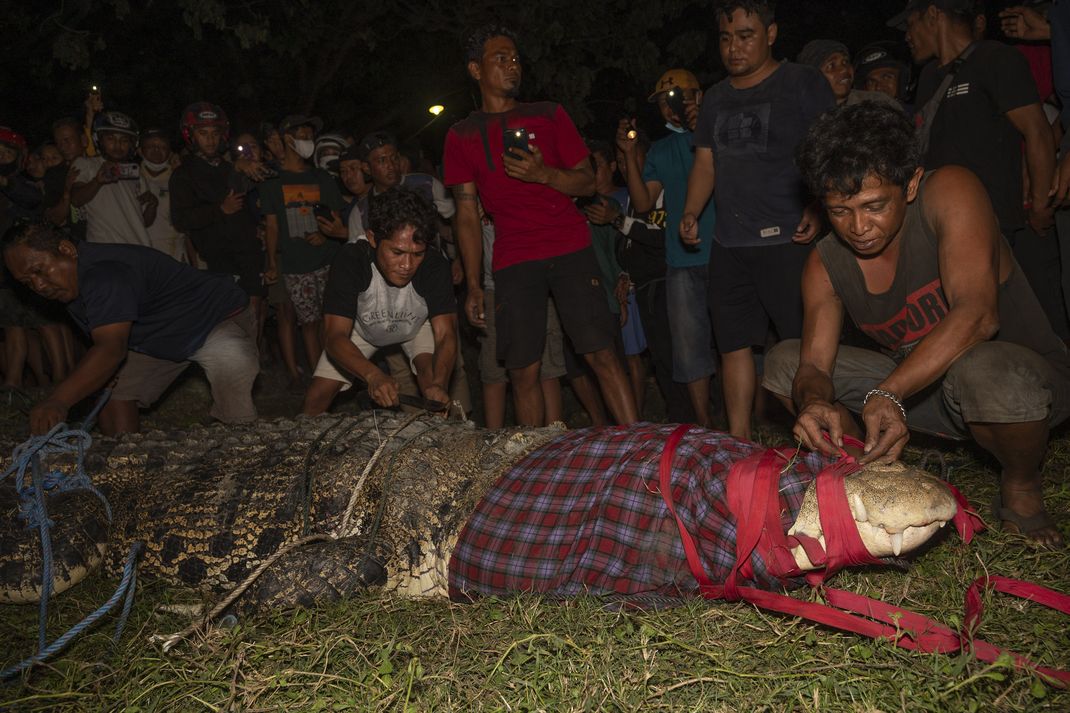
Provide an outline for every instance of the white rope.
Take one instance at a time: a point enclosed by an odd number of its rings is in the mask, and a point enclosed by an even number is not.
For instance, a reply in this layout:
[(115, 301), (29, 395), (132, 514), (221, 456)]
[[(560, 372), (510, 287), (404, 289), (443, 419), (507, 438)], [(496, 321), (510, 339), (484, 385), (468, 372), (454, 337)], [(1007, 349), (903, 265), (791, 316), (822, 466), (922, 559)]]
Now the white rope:
[(300, 538), (282, 547), (268, 559), (263, 562), (206, 615), (182, 631), (169, 635), (152, 635), (149, 641), (162, 642), (162, 650), (166, 653), (177, 643), (207, 624), (245, 592), (257, 578), (280, 558), (294, 549), (316, 541), (327, 541), (335, 539), (328, 534), (316, 534)]
[[(183, 630), (169, 635), (154, 635), (149, 638), (153, 642), (162, 642), (162, 649), (165, 654), (181, 640), (186, 638), (208, 624), (235, 601), (269, 568), (282, 557), (292, 551), (307, 544), (323, 541), (334, 541), (349, 535), (349, 523), (358, 498), (367, 477), (375, 466), (388, 443), (405, 428), (423, 414), (418, 412), (410, 415), (383, 440), (379, 435), (380, 443), (369, 460), (354, 487), (340, 526), (329, 533), (304, 536), (285, 544), (252, 572), (206, 615)], [(378, 436), (377, 417), (375, 423)]]
[(358, 497), (361, 493), (364, 482), (371, 471), (377, 463), (379, 458), (390, 440), (423, 414), (418, 412), (410, 415), (382, 441), (369, 460), (355, 485), (340, 525), (332, 534), (336, 537), (343, 537), (349, 535), (349, 525)]

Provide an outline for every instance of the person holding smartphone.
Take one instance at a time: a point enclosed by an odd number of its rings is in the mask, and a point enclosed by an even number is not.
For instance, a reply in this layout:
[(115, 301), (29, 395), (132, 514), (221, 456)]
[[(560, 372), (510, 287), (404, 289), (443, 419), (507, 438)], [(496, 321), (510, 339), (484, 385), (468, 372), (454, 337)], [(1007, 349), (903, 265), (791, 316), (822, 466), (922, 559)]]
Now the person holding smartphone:
[[(630, 201), (637, 211), (654, 216), (655, 222), (664, 227), (665, 287), (672, 359), (672, 381), (685, 385), (696, 424), (712, 427), (710, 382), (716, 368), (712, 330), (707, 301), (709, 252), (715, 221), (715, 207), (707, 206), (699, 216), (698, 232), (706, 239), (695, 245), (685, 245), (681, 240), (678, 227), (683, 214), (688, 178), (695, 158), (691, 141), (703, 95), (697, 76), (686, 68), (671, 68), (661, 75), (647, 101), (656, 105), (669, 133), (652, 144), (644, 162), (640, 161), (635, 120), (631, 119), (619, 122), (615, 141), (625, 160), (621, 170), (626, 177)], [(663, 210), (654, 212), (659, 202)]]
[(279, 126), (284, 145), (284, 155), (277, 177), (266, 181), (260, 187), (261, 205), (265, 218), (266, 265), (265, 278), (269, 284), (282, 279), (295, 309), (309, 364), (317, 364), (322, 352), (323, 300), (331, 261), (349, 234), (339, 215), (344, 203), (337, 182), (333, 176), (312, 164), (316, 135), (322, 128), (321, 118), (312, 116), (292, 115), (285, 118)]
[(250, 298), (254, 312), (258, 311), (265, 291), (262, 279), (263, 252), (257, 234), (257, 218), (254, 206), (246, 203), (246, 195), (250, 187), (267, 172), (263, 165), (252, 157), (230, 163), (223, 158), (229, 138), (230, 123), (222, 107), (206, 102), (196, 102), (185, 108), (180, 120), (181, 135), (190, 152), (171, 175), (169, 182), (171, 218), (176, 228), (188, 236), (197, 254), (210, 271), (231, 275)]
[(138, 126), (130, 116), (117, 111), (105, 111), (94, 118), (93, 141), (100, 155), (77, 158), (72, 165), (77, 177), (70, 190), (70, 203), (75, 208), (85, 207), (87, 218), (87, 238), (88, 242), (133, 244), (153, 247), (147, 228), (155, 220), (158, 200), (151, 192), (141, 190), (138, 165), (135, 161), (135, 150), (138, 144)]
[(485, 325), (481, 277), (482, 235), (477, 199), (494, 221), (496, 236), (492, 267), (496, 291), (497, 355), (510, 373), (519, 424), (535, 426), (543, 424), (544, 404), (540, 381), (540, 364), (546, 332), (547, 298), (552, 295), (566, 334), (595, 371), (609, 413), (619, 425), (637, 421), (636, 405), (625, 368), (613, 347), (619, 327), (609, 311), (587, 221), (571, 198), (595, 193), (594, 175), (586, 146), (568, 115), (558, 103), (518, 103), (522, 69), (514, 32), (496, 24), (478, 29), (468, 40), (466, 57), (469, 76), (480, 86), (482, 108), (449, 129), (444, 154), (444, 184), (452, 186), (457, 206), (457, 232), (467, 283), (466, 316), (475, 327)]

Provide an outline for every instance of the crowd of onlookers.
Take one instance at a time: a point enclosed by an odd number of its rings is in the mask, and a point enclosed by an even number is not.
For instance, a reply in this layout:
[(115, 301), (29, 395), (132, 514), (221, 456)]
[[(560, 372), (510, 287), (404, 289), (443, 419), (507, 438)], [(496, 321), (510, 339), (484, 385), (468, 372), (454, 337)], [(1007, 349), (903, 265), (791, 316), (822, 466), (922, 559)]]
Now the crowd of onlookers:
[[(323, 412), (355, 371), (331, 350), (331, 317), (340, 314), (338, 287), (328, 285), (333, 266), (363, 241), (376, 255), (370, 284), (346, 299), (356, 302), (385, 270), (372, 214), (378, 197), (400, 188), (413, 192), (433, 208), (426, 250), (441, 258), (461, 309), (415, 267), (383, 288), (401, 290), (412, 281), (426, 321), (452, 308), (478, 330), (437, 325), (427, 350), (444, 349), (443, 328), (455, 332), (447, 379), (424, 377), (408, 345), (365, 324), (360, 314), (344, 325), (380, 352), (368, 391), (388, 378), (387, 403), (403, 394), (472, 407), (457, 335), (477, 333), (486, 424), (501, 427), (510, 382), (519, 423), (541, 424), (562, 418), (560, 379), (565, 378), (595, 425), (641, 418), (651, 369), (670, 420), (713, 426), (721, 406), (732, 434), (749, 437), (764, 351), (778, 341), (803, 335), (803, 309), (798, 284), (813, 239), (826, 231), (820, 208), (802, 189), (794, 152), (814, 120), (837, 105), (880, 102), (917, 122), (925, 169), (954, 164), (970, 167), (986, 187), (1002, 231), (1058, 336), (1070, 340), (1059, 246), (1070, 239), (1070, 216), (1056, 212), (1066, 192), (1052, 196), (1067, 107), (1060, 106), (1044, 16), (1034, 8), (1012, 7), (1003, 14), (1002, 29), (986, 26), (984, 3), (973, 0), (912, 0), (899, 19), (907, 43), (878, 42), (851, 53), (854, 38), (814, 39), (778, 71), (751, 83), (755, 70), (770, 63), (777, 29), (770, 2), (729, 2), (754, 22), (734, 27), (732, 11), (717, 16), (725, 80), (703, 90), (693, 72), (679, 67), (664, 72), (647, 98), (659, 108), (665, 128), (640, 126), (630, 117), (591, 133), (616, 133), (612, 141), (583, 141), (560, 106), (516, 103), (521, 66), (512, 34), (497, 29), (466, 56), (467, 69), (483, 94), (483, 108), (450, 130), (440, 173), (419, 146), (400, 143), (388, 129), (357, 137), (305, 114), (243, 128), (231, 125), (222, 106), (198, 101), (162, 124), (144, 127), (92, 90), (79, 116), (57, 117), (50, 136), (28, 139), (16, 128), (0, 127), (0, 232), (29, 219), (62, 228), (72, 242), (143, 245), (202, 270), (229, 275), (248, 298), (259, 352), (280, 358), (288, 382), (262, 386), (306, 391), (305, 413)], [(74, 371), (85, 348), (62, 308), (5, 276), (0, 286), (4, 385), (61, 383)], [(563, 259), (589, 244), (593, 250), (573, 264)], [(518, 122), (496, 119), (520, 107)], [(513, 46), (491, 50), (495, 36)], [(520, 129), (515, 145), (502, 129)], [(389, 310), (403, 310), (391, 292)]]

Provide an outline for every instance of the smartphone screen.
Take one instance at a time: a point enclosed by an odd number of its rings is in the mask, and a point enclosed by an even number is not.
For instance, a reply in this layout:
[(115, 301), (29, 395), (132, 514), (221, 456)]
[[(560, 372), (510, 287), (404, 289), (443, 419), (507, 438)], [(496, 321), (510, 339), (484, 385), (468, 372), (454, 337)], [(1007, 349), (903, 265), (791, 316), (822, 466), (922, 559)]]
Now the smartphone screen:
[(528, 132), (524, 127), (506, 128), (503, 134), (503, 142), (506, 153), (513, 149), (526, 153), (530, 153), (528, 147)]

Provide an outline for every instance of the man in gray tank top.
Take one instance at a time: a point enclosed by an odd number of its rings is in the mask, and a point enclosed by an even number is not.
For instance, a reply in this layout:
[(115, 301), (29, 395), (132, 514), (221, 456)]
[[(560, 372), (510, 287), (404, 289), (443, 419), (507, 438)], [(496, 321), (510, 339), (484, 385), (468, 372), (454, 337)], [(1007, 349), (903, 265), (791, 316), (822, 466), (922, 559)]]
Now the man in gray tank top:
[[(767, 357), (764, 385), (798, 415), (793, 432), (805, 447), (835, 454), (846, 433), (864, 439), (863, 463), (897, 460), (913, 430), (955, 439), (972, 439), (998, 459), (1003, 469), (1000, 492), (993, 507), (1006, 530), (1021, 533), (1037, 546), (1062, 547), (1063, 538), (1043, 507), (1041, 467), (1051, 427), (1070, 416), (1070, 357), (1053, 331), (1002, 235), (983, 185), (969, 170), (952, 165), (923, 174), (911, 123), (899, 112), (868, 102), (829, 112), (815, 123), (798, 151), (797, 162), (814, 195), (822, 197), (832, 229), (810, 256), (803, 273), (804, 326), (802, 339), (780, 343)], [(871, 349), (839, 344), (845, 312), (872, 343)], [(861, 430), (850, 413), (861, 414)]]

